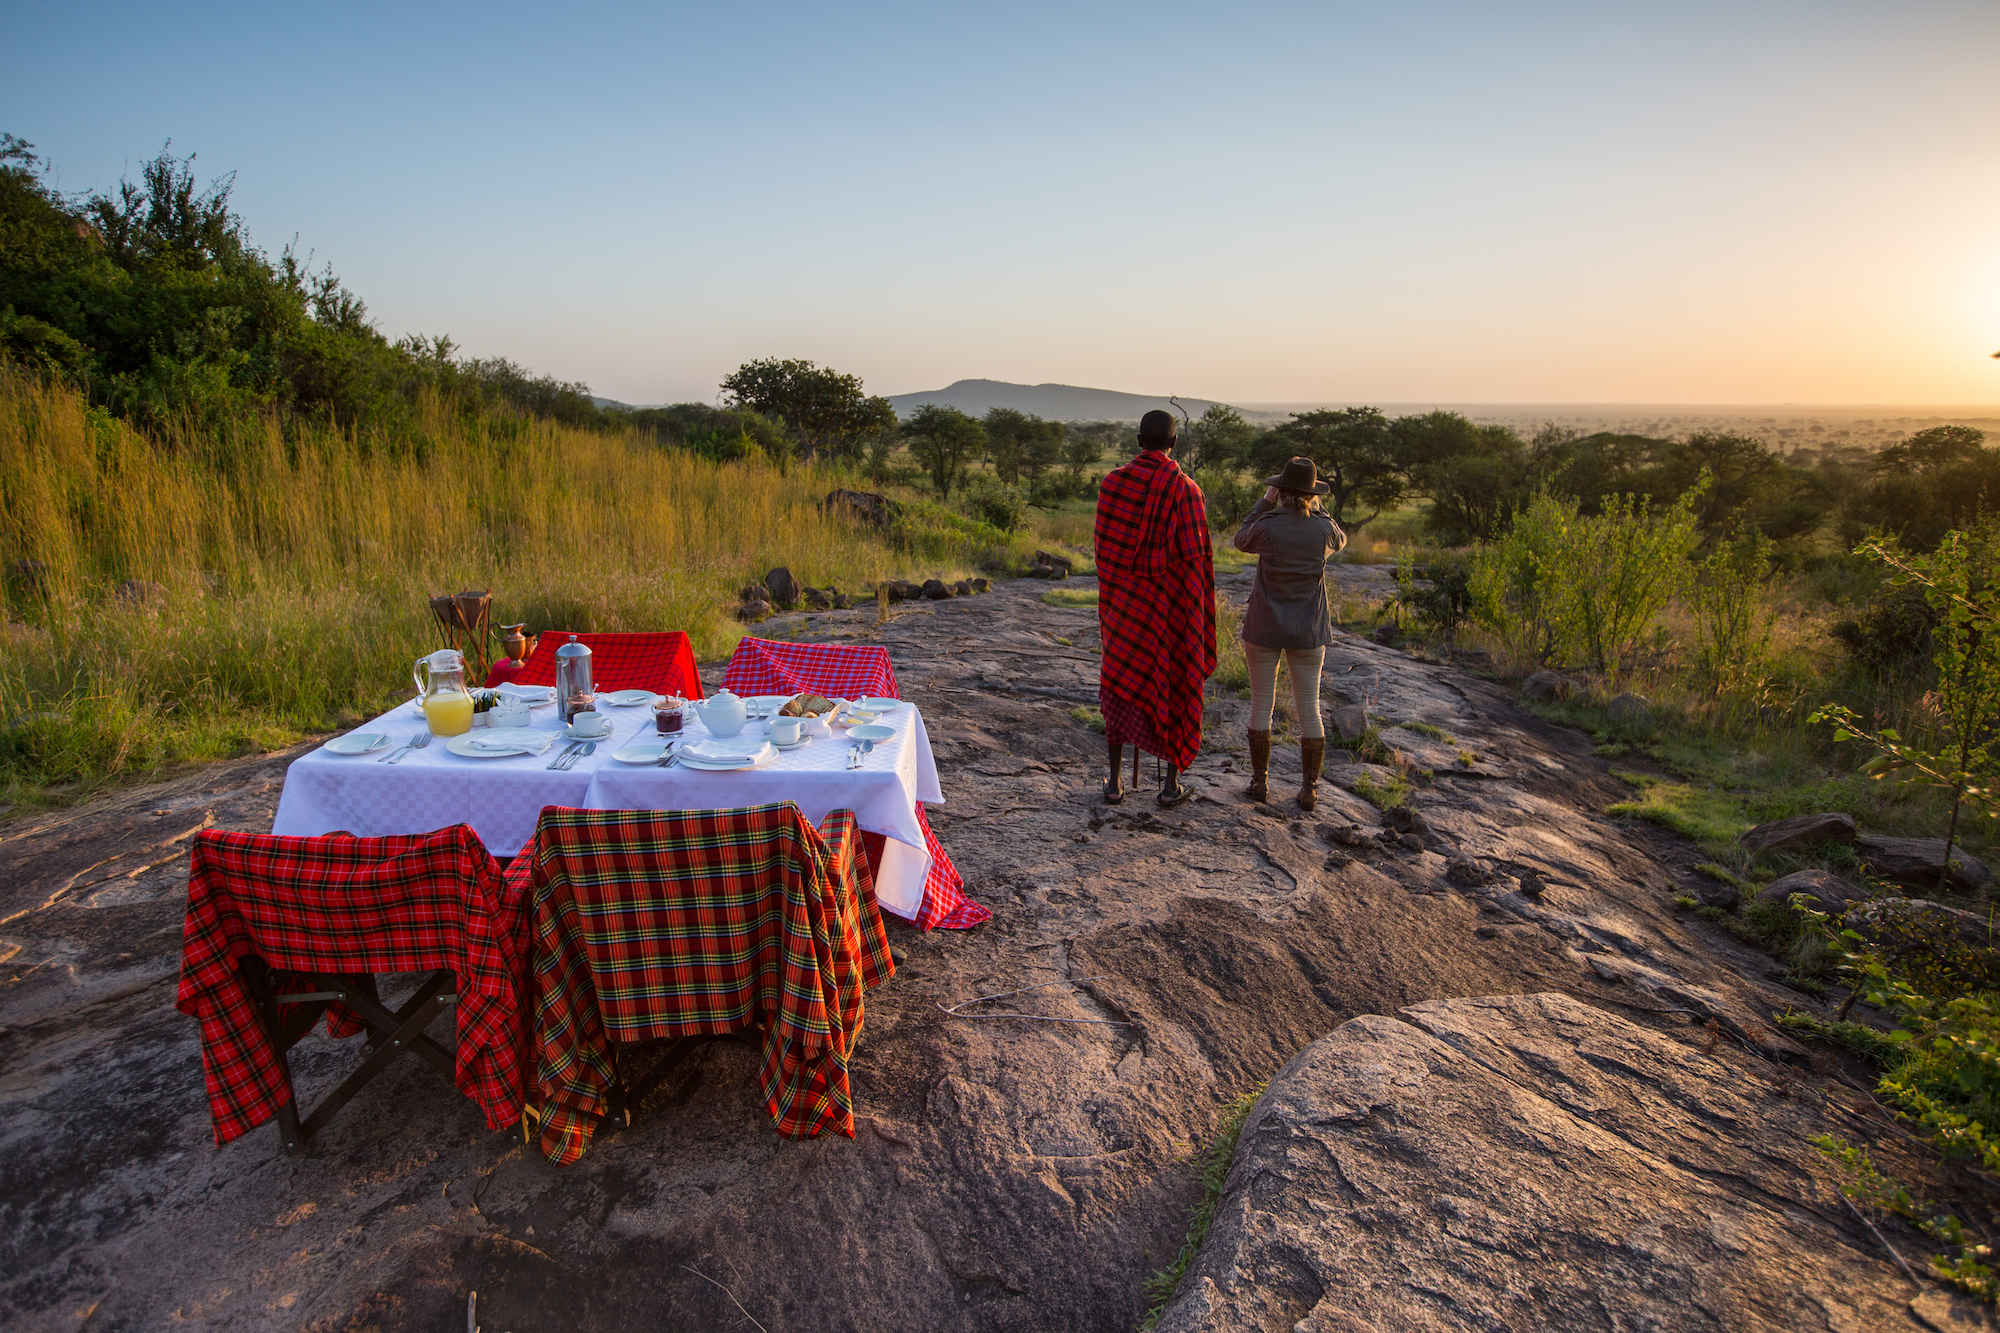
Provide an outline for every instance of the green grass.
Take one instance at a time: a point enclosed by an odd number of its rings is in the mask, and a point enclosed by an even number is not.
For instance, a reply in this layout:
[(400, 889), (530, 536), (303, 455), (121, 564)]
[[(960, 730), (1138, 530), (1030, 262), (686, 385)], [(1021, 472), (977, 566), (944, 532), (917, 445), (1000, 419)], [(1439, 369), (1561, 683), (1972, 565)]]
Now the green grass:
[(1149, 1306), (1139, 1331), (1149, 1333), (1156, 1325), (1204, 1241), (1212, 1223), (1246, 1118), (1266, 1086), (1262, 1082), (1224, 1107), (1214, 1140), (1195, 1159), (1201, 1168), (1201, 1196), (1192, 1213), (1183, 1244), (1171, 1263), (1146, 1279), (1144, 1291)]
[(1440, 727), (1426, 722), (1414, 721), (1397, 723), (1396, 725), (1407, 731), (1426, 736), (1447, 745), (1456, 745), (1455, 739)]
[(1080, 706), (1067, 710), (1068, 714), (1080, 724), (1101, 734), (1105, 732), (1106, 725), (1101, 711), (1095, 708)]
[(1057, 587), (1045, 591), (1040, 599), (1043, 603), (1053, 606), (1074, 608), (1081, 607), (1095, 607), (1099, 601), (1099, 591), (1095, 588), (1080, 588), (1074, 589)]
[(1788, 1010), (1774, 1015), (1775, 1021), (1787, 1030), (1812, 1037), (1836, 1046), (1880, 1069), (1891, 1068), (1909, 1054), (1907, 1043), (1889, 1038), (1888, 1034), (1861, 1023), (1821, 1019), (1808, 1013)]
[(1385, 810), (1406, 804), (1410, 798), (1412, 789), (1408, 781), (1398, 773), (1385, 783), (1378, 783), (1364, 773), (1355, 779), (1352, 789), (1353, 793), (1379, 808)]

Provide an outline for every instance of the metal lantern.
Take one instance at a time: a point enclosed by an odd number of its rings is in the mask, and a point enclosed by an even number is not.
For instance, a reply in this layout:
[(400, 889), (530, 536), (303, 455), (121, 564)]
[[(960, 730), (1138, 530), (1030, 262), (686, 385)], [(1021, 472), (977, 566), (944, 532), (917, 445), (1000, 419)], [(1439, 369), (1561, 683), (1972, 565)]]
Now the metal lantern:
[(566, 722), (572, 720), (576, 711), (594, 711), (592, 653), (589, 647), (578, 642), (577, 636), (571, 634), (567, 642), (556, 650), (555, 691)]

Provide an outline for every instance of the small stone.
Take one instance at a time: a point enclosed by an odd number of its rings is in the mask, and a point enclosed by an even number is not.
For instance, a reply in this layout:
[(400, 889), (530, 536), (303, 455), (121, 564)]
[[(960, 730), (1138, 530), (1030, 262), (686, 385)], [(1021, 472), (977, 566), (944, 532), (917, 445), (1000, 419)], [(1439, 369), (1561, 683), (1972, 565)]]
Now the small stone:
[(1815, 909), (1837, 916), (1846, 911), (1848, 904), (1863, 897), (1862, 892), (1844, 879), (1825, 871), (1816, 869), (1802, 871), (1783, 877), (1766, 886), (1757, 894), (1756, 901), (1761, 904), (1787, 905), (1794, 894), (1804, 894), (1812, 898)]
[(780, 566), (773, 569), (765, 576), (764, 583), (769, 590), (772, 605), (788, 609), (798, 605), (801, 595), (801, 586), (788, 568)]
[(1858, 834), (1853, 817), (1843, 813), (1831, 812), (1789, 818), (1760, 825), (1740, 835), (1739, 842), (1746, 850), (1755, 853), (1806, 847), (1821, 842), (1854, 843)]
[(1475, 929), (1476, 938), (1486, 940), (1494, 939), (1500, 934), (1498, 927), (1491, 925), (1481, 925)]
[(953, 594), (949, 586), (938, 579), (934, 578), (926, 581), (922, 586), (922, 595), (926, 598), (932, 600), (945, 600), (951, 598)]
[(973, 589), (969, 580), (961, 580), (951, 585), (955, 594), (961, 597), (973, 595)]
[[(1889, 838), (1867, 834), (1856, 839), (1857, 858), (1878, 876), (1920, 891), (1937, 891), (1943, 868), (1944, 839)], [(1951, 892), (1970, 895), (1978, 893), (1993, 883), (1994, 872), (1981, 861), (1954, 844), (1948, 886)]]
[(1033, 560), (1027, 571), (1029, 577), (1049, 579), (1066, 579), (1070, 577), (1072, 566), (1069, 560), (1061, 556), (1039, 549), (1034, 554)]
[(892, 961), (899, 966), (908, 963), (908, 956), (906, 950), (900, 947), (892, 947), (890, 951)]
[(1444, 875), (1447, 881), (1459, 887), (1468, 888), (1480, 886), (1490, 881), (1492, 877), (1491, 871), (1484, 865), (1469, 858), (1461, 858), (1451, 862)]
[(990, 586), (989, 581), (983, 577), (978, 577), (970, 580), (970, 585), (973, 592), (978, 593), (984, 593), (988, 591)]
[(1652, 731), (1658, 726), (1645, 698), (1636, 694), (1626, 691), (1614, 698), (1607, 707), (1607, 717), (1615, 725), (1642, 731)]
[(807, 587), (803, 590), (804, 602), (810, 608), (816, 610), (828, 610), (833, 608), (834, 600), (826, 591), (812, 587)]
[(1407, 833), (1400, 836), (1398, 840), (1399, 844), (1406, 850), (1414, 852), (1421, 852), (1426, 850), (1424, 839), (1415, 833)]
[(1522, 682), (1520, 690), (1524, 697), (1540, 701), (1555, 701), (1569, 698), (1575, 689), (1574, 683), (1566, 677), (1554, 671), (1543, 670), (1533, 673)]
[(1323, 867), (1329, 871), (1337, 871), (1345, 868), (1352, 863), (1352, 858), (1343, 853), (1331, 852), (1327, 856)]
[(1520, 876), (1518, 882), (1518, 890), (1527, 897), (1538, 899), (1546, 893), (1547, 885), (1537, 872), (1530, 870)]
[(1351, 742), (1360, 740), (1366, 732), (1368, 723), (1365, 708), (1360, 705), (1348, 705), (1332, 709), (1331, 719), (1342, 740)]
[(747, 622), (760, 621), (771, 615), (772, 607), (768, 602), (760, 600), (741, 604), (737, 609), (736, 614), (739, 620)]
[(746, 603), (754, 601), (770, 601), (770, 592), (763, 583), (759, 582), (746, 583), (739, 593), (739, 600)]

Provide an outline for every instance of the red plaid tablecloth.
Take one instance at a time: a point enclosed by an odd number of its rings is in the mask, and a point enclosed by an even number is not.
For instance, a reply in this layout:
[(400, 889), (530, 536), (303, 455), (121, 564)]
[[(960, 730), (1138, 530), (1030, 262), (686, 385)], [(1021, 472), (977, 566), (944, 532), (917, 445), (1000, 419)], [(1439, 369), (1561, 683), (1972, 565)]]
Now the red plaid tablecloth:
[(740, 642), (725, 670), (724, 687), (738, 694), (783, 694), (809, 692), (832, 698), (856, 699), (866, 696), (899, 698), (895, 676), (887, 651), (879, 646), (806, 644), (746, 638)]
[[(683, 631), (660, 632), (577, 634), (575, 639), (592, 650), (593, 682), (598, 691), (641, 689), (695, 699), (705, 698), (690, 641)], [(570, 640), (570, 631), (545, 631), (539, 636), (536, 650), (518, 671), (509, 670), (511, 663), (504, 657), (491, 668), (485, 683), (489, 689), (504, 683), (528, 686), (555, 684), (556, 650)]]
[(796, 1139), (832, 1129), (854, 1136), (847, 1063), (864, 1018), (863, 992), (894, 974), (852, 812), (834, 810), (816, 831), (790, 802), (744, 809), (676, 812), (544, 809), (533, 846), (509, 868), (510, 886), (532, 900), (535, 938), (535, 1045), (544, 1155), (557, 1164), (573, 1163), (585, 1150), (616, 1079), (612, 1044), (761, 1028), (764, 1054), (759, 1087), (777, 1130)]
[[(829, 698), (900, 697), (887, 650), (878, 646), (791, 643), (748, 638), (741, 641), (725, 670), (724, 687), (738, 694), (815, 693)], [(921, 801), (914, 808), (930, 858), (923, 901), (913, 924), (920, 929), (973, 927), (990, 919), (991, 911), (963, 896), (963, 878), (931, 829)], [(883, 834), (863, 834), (871, 862), (879, 865), (884, 839)]]
[[(194, 839), (177, 1008), (200, 1021), (206, 1083), (217, 1143), (226, 1143), (269, 1119), (292, 1097), (290, 1087), (239, 969), (240, 959), (254, 954), (274, 968), (350, 974), (451, 969), (458, 978), (456, 1084), (484, 1110), (489, 1128), (503, 1128), (519, 1121), (525, 1065), (526, 903), (470, 828), (461, 824), (424, 835), (362, 839), (344, 833), (308, 838), (205, 831)], [(333, 1005), (326, 1016), (332, 1036), (351, 1035), (362, 1027), (349, 1010)]]

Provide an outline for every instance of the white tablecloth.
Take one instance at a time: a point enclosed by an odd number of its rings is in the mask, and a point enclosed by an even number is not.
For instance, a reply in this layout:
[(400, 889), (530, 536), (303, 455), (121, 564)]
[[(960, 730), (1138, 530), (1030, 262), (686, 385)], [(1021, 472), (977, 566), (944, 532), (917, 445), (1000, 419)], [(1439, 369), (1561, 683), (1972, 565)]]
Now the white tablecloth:
[[(918, 708), (906, 703), (876, 720), (896, 730), (894, 739), (878, 743), (857, 771), (844, 768), (849, 746), (843, 727), (754, 770), (712, 771), (621, 764), (610, 755), (626, 745), (658, 741), (650, 708), (609, 709), (613, 732), (570, 771), (551, 771), (547, 766), (565, 747), (560, 740), (542, 755), (466, 759), (448, 752), (441, 738), (394, 764), (377, 762), (390, 751), (343, 757), (321, 747), (295, 761), (288, 770), (272, 832), (289, 836), (314, 836), (342, 829), (363, 837), (421, 833), (464, 821), (495, 855), (511, 856), (529, 844), (541, 809), (549, 805), (611, 809), (688, 809), (737, 808), (791, 799), (814, 824), (835, 808), (853, 809), (861, 828), (888, 838), (875, 889), (882, 908), (912, 919), (920, 908), (929, 859), (914, 803), (943, 804), (932, 752)], [(406, 740), (426, 729), (420, 713), (407, 703), (359, 728)], [(535, 709), (532, 726), (539, 730), (560, 730), (555, 708)], [(699, 739), (707, 732), (690, 714), (684, 738)], [(766, 726), (752, 720), (744, 735)]]

